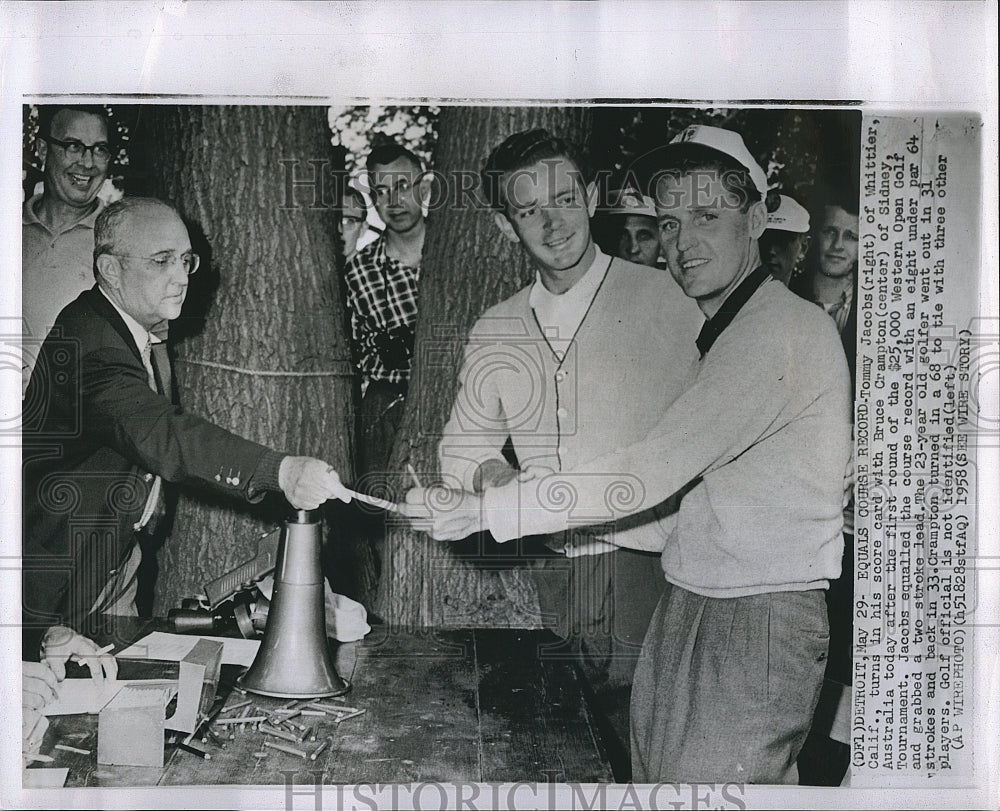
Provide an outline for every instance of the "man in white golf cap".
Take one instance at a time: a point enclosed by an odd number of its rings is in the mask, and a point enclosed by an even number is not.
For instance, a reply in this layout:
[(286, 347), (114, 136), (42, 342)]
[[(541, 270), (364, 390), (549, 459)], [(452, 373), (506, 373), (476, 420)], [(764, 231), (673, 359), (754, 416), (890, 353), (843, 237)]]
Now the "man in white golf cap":
[[(652, 189), (657, 213), (660, 245), (669, 270), (686, 294), (697, 302), (706, 319), (695, 340), (702, 357), (693, 380), (643, 440), (563, 473), (493, 488), (482, 494), (409, 492), (407, 510), (415, 525), (446, 541), (485, 527), (499, 542), (526, 534), (605, 522), (656, 507), (674, 493), (683, 493), (678, 511), (656, 523), (661, 536), (640, 539), (660, 551), (666, 586), (646, 636), (634, 679), (630, 715), (634, 782), (797, 783), (796, 758), (809, 729), (822, 682), (829, 638), (824, 591), (841, 570), (843, 476), (850, 454), (850, 401), (846, 366), (833, 321), (775, 281), (761, 264), (757, 240), (766, 227), (765, 177), (737, 133), (701, 126), (692, 128), (655, 155)], [(605, 537), (615, 542), (640, 542), (639, 535), (618, 535), (611, 529)]]
[(656, 222), (656, 214), (652, 199), (631, 186), (611, 191), (610, 198), (611, 206), (606, 213), (609, 219), (614, 241), (614, 252), (618, 257), (634, 263), (654, 267), (663, 267), (659, 263), (660, 256)]
[(810, 223), (809, 212), (791, 196), (782, 194), (778, 196), (779, 206), (767, 215), (767, 226), (759, 241), (761, 257), (774, 277), (787, 286), (793, 276), (801, 272), (801, 266), (808, 252), (810, 241), (809, 233)]

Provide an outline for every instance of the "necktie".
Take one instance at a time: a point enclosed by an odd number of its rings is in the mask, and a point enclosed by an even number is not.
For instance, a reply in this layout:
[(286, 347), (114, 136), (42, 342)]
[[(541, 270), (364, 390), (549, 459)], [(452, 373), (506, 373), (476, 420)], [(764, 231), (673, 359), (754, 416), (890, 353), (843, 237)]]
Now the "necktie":
[(850, 308), (846, 290), (835, 302), (831, 303), (817, 302), (820, 307), (832, 317), (836, 324), (839, 332), (843, 332), (845, 326), (849, 316)]
[(142, 361), (147, 373), (147, 381), (149, 386), (153, 391), (157, 391), (156, 379), (151, 356), (152, 347), (151, 338), (147, 335), (147, 340), (141, 351), (141, 355)]
[[(147, 383), (152, 390), (170, 398), (171, 377), (165, 343), (152, 344), (151, 338), (147, 335), (147, 341), (140, 354), (147, 373)], [(153, 481), (141, 516), (134, 526), (135, 531), (141, 529), (147, 525), (154, 513), (161, 515), (165, 509), (162, 496), (162, 482), (161, 477), (157, 475)]]
[(156, 381), (158, 385), (158, 391), (172, 401), (172, 377), (169, 360), (167, 352), (167, 346), (165, 342), (159, 342), (151, 345), (151, 363)]

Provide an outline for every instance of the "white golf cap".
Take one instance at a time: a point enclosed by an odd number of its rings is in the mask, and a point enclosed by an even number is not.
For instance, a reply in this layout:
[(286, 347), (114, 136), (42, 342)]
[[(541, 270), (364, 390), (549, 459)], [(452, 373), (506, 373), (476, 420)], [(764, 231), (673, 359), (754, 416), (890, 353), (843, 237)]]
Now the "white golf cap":
[(729, 156), (744, 166), (749, 172), (751, 179), (763, 198), (767, 193), (767, 183), (766, 174), (748, 150), (740, 134), (730, 130), (707, 125), (690, 125), (671, 140), (669, 144), (693, 143), (708, 147)]
[(780, 230), (797, 233), (808, 233), (810, 226), (810, 219), (808, 211), (794, 199), (785, 195), (779, 195), (780, 204), (776, 211), (767, 214), (766, 229)]
[(609, 197), (613, 204), (606, 213), (613, 215), (639, 215), (656, 217), (654, 202), (649, 196), (643, 195), (633, 187), (627, 187), (610, 192)]

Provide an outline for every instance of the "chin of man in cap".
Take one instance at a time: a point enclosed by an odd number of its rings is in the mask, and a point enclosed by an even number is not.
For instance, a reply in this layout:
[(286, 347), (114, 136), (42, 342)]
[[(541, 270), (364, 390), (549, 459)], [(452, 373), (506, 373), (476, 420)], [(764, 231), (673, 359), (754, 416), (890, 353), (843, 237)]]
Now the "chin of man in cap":
[[(152, 328), (179, 315), (191, 274), (199, 267), (185, 225), (173, 207), (152, 198), (127, 198), (106, 208), (95, 221), (94, 274), (97, 282), (63, 309), (44, 343), (25, 396), (23, 435), (23, 658), (47, 665), (57, 679), (62, 678), (67, 658), (88, 663), (95, 678), (114, 675), (114, 659), (101, 655), (88, 637), (106, 614), (135, 614), (136, 573), (141, 556), (135, 536), (158, 510), (162, 480), (195, 486), (250, 502), (260, 501), (268, 490), (283, 493), (293, 507), (311, 510), (330, 498), (350, 499), (333, 468), (320, 459), (283, 454), (237, 436), (197, 416), (185, 413), (172, 401), (169, 359)], [(51, 681), (38, 666), (25, 666), (24, 705), (27, 713), (51, 697)]]
[[(651, 156), (661, 249), (671, 274), (706, 317), (700, 332), (690, 336), (702, 356), (693, 380), (642, 440), (564, 473), (495, 488), (478, 497), (466, 494), (439, 508), (431, 499), (408, 508), (437, 538), (485, 527), (499, 540), (637, 513), (683, 491), (679, 510), (658, 525), (665, 589), (647, 632), (631, 693), (632, 778), (636, 782), (797, 783), (796, 759), (809, 729), (822, 682), (829, 638), (824, 591), (840, 572), (843, 478), (850, 454), (850, 399), (846, 366), (832, 320), (777, 282), (761, 264), (757, 241), (766, 226), (765, 177), (737, 133), (698, 125)], [(420, 503), (425, 493), (415, 492), (407, 500)]]

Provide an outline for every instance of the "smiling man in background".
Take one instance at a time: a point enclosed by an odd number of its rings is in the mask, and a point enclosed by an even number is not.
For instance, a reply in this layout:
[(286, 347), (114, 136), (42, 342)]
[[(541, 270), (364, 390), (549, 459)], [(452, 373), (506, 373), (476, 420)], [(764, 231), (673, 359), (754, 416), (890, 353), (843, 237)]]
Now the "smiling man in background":
[(858, 227), (858, 197), (855, 189), (831, 187), (824, 191), (817, 213), (814, 237), (814, 262), (809, 271), (793, 289), (805, 298), (818, 304), (834, 321), (840, 334), (853, 380), (855, 365), (857, 320), (857, 275), (859, 232)]
[[(97, 196), (107, 177), (113, 149), (110, 143), (108, 115), (101, 106), (39, 106), (39, 126), (36, 142), (37, 154), (43, 165), (44, 190), (25, 201), (22, 212), (22, 316), (25, 322), (26, 336), (40, 340), (44, 338), (62, 308), (82, 292), (92, 286), (93, 236), (94, 223), (104, 204)], [(30, 344), (24, 348), (22, 392), (27, 385), (34, 362), (35, 350)]]

